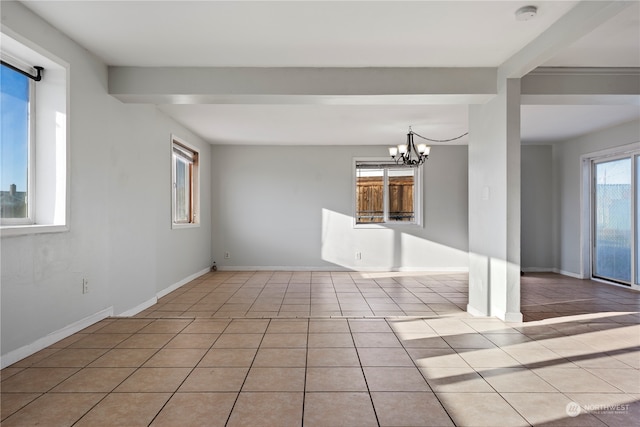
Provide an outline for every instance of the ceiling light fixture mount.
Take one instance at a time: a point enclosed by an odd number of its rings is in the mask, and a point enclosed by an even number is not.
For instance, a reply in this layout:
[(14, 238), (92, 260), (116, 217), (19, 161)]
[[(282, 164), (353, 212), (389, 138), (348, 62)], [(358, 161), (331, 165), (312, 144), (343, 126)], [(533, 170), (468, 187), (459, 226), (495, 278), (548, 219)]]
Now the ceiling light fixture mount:
[(399, 165), (404, 165), (410, 167), (417, 167), (422, 165), (429, 157), (431, 147), (424, 143), (421, 143), (416, 146), (414, 142), (414, 135), (427, 141), (436, 142), (450, 142), (461, 138), (469, 134), (467, 132), (455, 138), (442, 140), (438, 140), (427, 138), (414, 132), (410, 125), (409, 127), (406, 144), (401, 144), (396, 147), (389, 147), (389, 153), (392, 159)]

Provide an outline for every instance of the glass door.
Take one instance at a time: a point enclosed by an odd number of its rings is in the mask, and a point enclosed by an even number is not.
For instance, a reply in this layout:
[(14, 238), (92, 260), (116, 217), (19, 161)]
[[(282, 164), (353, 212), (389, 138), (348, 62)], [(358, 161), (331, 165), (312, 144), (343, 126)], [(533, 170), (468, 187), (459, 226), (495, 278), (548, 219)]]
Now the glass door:
[(640, 225), (638, 212), (640, 212), (640, 172), (640, 155), (635, 155), (635, 169), (634, 173), (635, 177), (635, 189), (634, 193), (635, 197), (635, 211), (634, 215), (635, 223), (634, 221), (635, 229), (635, 279), (634, 284), (637, 286), (640, 282)]
[(594, 162), (593, 167), (593, 193), (594, 197), (593, 214), (593, 224), (594, 228), (592, 273), (594, 277), (630, 285), (632, 280), (632, 259), (634, 259), (636, 233), (634, 233), (635, 223), (635, 187), (633, 166), (636, 161), (632, 156), (613, 160)]

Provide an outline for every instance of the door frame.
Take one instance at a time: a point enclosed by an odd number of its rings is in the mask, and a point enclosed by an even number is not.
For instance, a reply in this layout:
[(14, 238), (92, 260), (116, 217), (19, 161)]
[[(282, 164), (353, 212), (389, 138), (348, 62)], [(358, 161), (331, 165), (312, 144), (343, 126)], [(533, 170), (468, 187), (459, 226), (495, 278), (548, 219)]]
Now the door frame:
[[(637, 273), (636, 269), (640, 268), (637, 264), (637, 252), (640, 248), (640, 243), (637, 239), (636, 230), (638, 226), (638, 202), (637, 197), (638, 190), (633, 186), (638, 185), (635, 156), (640, 156), (640, 147), (639, 143), (634, 143), (582, 155), (580, 159), (581, 163), (581, 183), (580, 204), (581, 208), (580, 223), (580, 254), (581, 274), (582, 278), (589, 279), (625, 288), (640, 290), (640, 285), (637, 281)], [(632, 213), (636, 213), (632, 220), (631, 231), (634, 242), (631, 249), (631, 284), (627, 285), (599, 278), (593, 276), (593, 243), (594, 223), (593, 212), (594, 190), (593, 186), (594, 172), (594, 164), (603, 161), (620, 159), (621, 158), (632, 157), (632, 188), (636, 191), (632, 191)]]

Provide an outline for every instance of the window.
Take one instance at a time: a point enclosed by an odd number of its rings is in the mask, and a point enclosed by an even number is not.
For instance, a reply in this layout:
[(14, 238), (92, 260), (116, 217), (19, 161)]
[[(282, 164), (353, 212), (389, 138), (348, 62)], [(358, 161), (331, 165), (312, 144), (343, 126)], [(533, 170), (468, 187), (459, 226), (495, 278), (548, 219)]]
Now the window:
[(356, 161), (355, 172), (355, 224), (420, 224), (420, 200), (421, 188), (420, 169), (400, 166), (393, 163), (365, 161)]
[[(4, 63), (0, 68), (0, 114), (2, 123), (0, 133), (0, 225), (2, 237), (9, 236), (67, 231), (69, 223), (69, 172), (68, 168), (69, 144), (67, 129), (69, 124), (68, 99), (69, 64), (56, 57), (16, 34), (9, 35), (5, 32), (0, 32), (0, 55)], [(43, 67), (40, 81), (35, 81), (15, 70), (14, 67), (36, 77), (35, 66)]]
[(198, 180), (199, 174), (198, 161), (199, 155), (198, 151), (173, 136), (172, 141), (172, 219), (173, 228), (184, 226), (195, 225), (199, 223), (198, 212)]
[(33, 194), (33, 181), (29, 176), (33, 171), (33, 151), (30, 145), (31, 137), (31, 128), (30, 124), (33, 86), (33, 81), (24, 75), (2, 63), (0, 70), (0, 112), (1, 132), (0, 137), (1, 163), (0, 188), (0, 216), (3, 224), (27, 224), (32, 223), (32, 204), (29, 197)]

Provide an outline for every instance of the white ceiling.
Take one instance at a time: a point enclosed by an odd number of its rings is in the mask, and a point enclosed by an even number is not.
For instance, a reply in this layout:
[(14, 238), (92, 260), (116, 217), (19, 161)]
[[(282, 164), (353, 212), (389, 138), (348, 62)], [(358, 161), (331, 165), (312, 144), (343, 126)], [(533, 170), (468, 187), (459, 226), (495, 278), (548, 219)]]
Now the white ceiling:
[[(377, 1), (302, 1), (100, 1), (22, 1), (25, 5), (102, 59), (109, 65), (124, 66), (313, 67), (497, 67), (529, 43), (576, 5), (577, 1)], [(159, 105), (161, 109), (212, 143), (257, 144), (393, 144), (401, 141), (409, 125), (423, 135), (439, 139), (458, 135), (467, 129), (467, 105), (393, 105), (387, 106), (347, 105), (218, 105)], [(640, 67), (640, 2), (632, 6), (545, 63), (550, 66), (613, 66)], [(640, 117), (639, 106), (556, 106), (552, 109), (526, 105), (523, 109), (523, 140), (543, 140), (571, 137), (599, 128)], [(517, 8), (529, 4), (538, 5), (538, 17), (521, 23), (513, 17)]]

